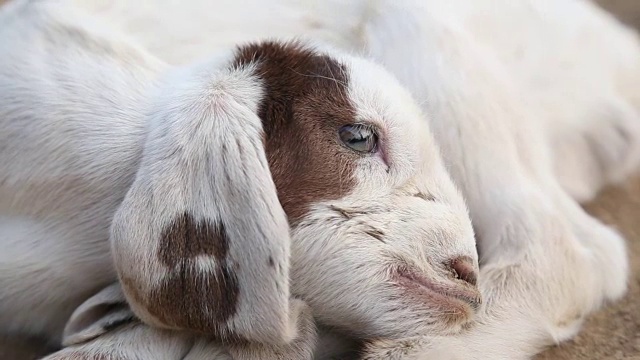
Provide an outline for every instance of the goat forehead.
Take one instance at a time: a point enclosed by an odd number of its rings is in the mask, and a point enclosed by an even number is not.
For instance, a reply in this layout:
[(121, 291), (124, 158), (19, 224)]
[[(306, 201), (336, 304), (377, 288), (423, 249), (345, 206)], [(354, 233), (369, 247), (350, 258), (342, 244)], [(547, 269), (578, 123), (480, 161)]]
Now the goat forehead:
[[(389, 167), (388, 172), (392, 188), (417, 175), (433, 174), (433, 168), (439, 165), (440, 153), (430, 130), (427, 114), (423, 112), (409, 91), (401, 85), (397, 79), (380, 65), (365, 59), (353, 57), (348, 59), (349, 65), (349, 97), (357, 110), (356, 119), (375, 123), (382, 131), (381, 141)], [(367, 178), (371, 175), (365, 173), (363, 178)]]
[(401, 127), (407, 129), (406, 133), (414, 133), (418, 130), (424, 132), (428, 132), (426, 118), (408, 90), (402, 86), (394, 76), (381, 66), (364, 58), (349, 57), (347, 61), (350, 81), (349, 86), (349, 97), (358, 111), (358, 117), (379, 121), (386, 127)]
[(344, 125), (356, 122), (356, 111), (348, 93), (350, 79), (345, 65), (333, 57), (297, 43), (262, 42), (239, 47), (232, 63), (233, 68), (254, 67), (254, 75), (262, 81), (264, 92), (258, 111), (264, 129), (264, 144), (267, 158), (280, 201), (290, 220), (294, 223), (304, 217), (313, 203), (343, 198), (355, 187), (355, 172), (359, 156), (341, 145), (337, 131)]

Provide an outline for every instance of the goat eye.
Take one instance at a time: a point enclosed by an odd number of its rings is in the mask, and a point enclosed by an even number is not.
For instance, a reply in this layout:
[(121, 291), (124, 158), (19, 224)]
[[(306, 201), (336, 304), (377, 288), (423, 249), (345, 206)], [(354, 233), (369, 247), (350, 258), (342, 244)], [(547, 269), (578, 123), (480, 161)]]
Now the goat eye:
[(351, 125), (346, 125), (339, 129), (339, 135), (342, 142), (348, 147), (355, 151), (365, 153), (374, 153), (377, 149), (378, 137), (374, 130), (371, 126), (360, 124), (355, 124)]

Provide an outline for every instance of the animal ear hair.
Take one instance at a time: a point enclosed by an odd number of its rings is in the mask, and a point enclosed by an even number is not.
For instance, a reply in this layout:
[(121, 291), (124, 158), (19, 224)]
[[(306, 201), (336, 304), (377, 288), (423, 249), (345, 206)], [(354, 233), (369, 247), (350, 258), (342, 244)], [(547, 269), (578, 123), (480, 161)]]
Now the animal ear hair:
[(185, 332), (173, 332), (150, 327), (142, 323), (137, 319), (127, 303), (119, 283), (114, 283), (88, 299), (77, 308), (67, 322), (63, 335), (63, 348), (56, 352), (49, 355), (42, 360), (112, 359), (175, 359), (180, 358), (191, 348), (193, 341), (193, 336)]
[(262, 123), (257, 114), (263, 90), (248, 69), (213, 70), (213, 65), (205, 63), (176, 70), (166, 78), (153, 104), (141, 162), (134, 181), (113, 220), (111, 231), (112, 250), (124, 293), (136, 315), (149, 324), (164, 328), (188, 330), (220, 336), (270, 343), (288, 342), (297, 334), (289, 310), (289, 263), (290, 237), (287, 217), (279, 201), (264, 150)]
[(126, 323), (135, 320), (135, 316), (129, 307), (118, 283), (107, 287), (87, 300), (76, 309), (66, 324), (63, 334), (63, 345), (68, 346), (86, 342), (104, 334), (120, 324)]

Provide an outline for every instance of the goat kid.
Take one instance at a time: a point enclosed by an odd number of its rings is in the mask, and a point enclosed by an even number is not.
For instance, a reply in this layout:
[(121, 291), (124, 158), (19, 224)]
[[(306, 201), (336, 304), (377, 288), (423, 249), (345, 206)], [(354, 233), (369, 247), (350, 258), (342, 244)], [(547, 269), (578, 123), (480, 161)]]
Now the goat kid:
[(66, 329), (90, 329), (89, 333), (62, 330), (74, 311), (101, 289), (118, 280), (135, 316), (155, 328), (205, 334), (224, 341), (295, 347), (311, 321), (308, 306), (318, 322), (360, 337), (402, 338), (427, 334), (451, 334), (460, 331), (471, 319), (481, 301), (476, 285), (478, 262), (473, 231), (464, 200), (448, 176), (424, 116), (407, 91), (378, 64), (331, 49), (290, 42), (259, 42), (240, 46), (183, 66), (171, 67), (130, 40), (62, 1), (16, 1), (0, 9), (0, 246), (0, 332), (40, 334), (55, 344), (95, 338), (89, 315), (70, 322)]
[(574, 336), (585, 316), (605, 301), (619, 298), (626, 288), (627, 266), (624, 243), (617, 233), (584, 213), (576, 201), (590, 200), (603, 185), (622, 180), (638, 169), (640, 142), (639, 98), (640, 56), (637, 35), (587, 1), (557, 0), (389, 1), (245, 1), (240, 8), (235, 1), (191, 1), (188, 6), (170, 2), (144, 2), (73, 0), (78, 5), (102, 17), (137, 40), (157, 56), (173, 64), (181, 64), (236, 43), (268, 36), (279, 38), (302, 36), (326, 41), (338, 47), (372, 57), (392, 72), (420, 103), (452, 177), (465, 196), (477, 234), (481, 263), (479, 285), (485, 302), (472, 329), (453, 336), (423, 336), (401, 340), (381, 340), (370, 344), (366, 358), (397, 358), (526, 359), (545, 347)]

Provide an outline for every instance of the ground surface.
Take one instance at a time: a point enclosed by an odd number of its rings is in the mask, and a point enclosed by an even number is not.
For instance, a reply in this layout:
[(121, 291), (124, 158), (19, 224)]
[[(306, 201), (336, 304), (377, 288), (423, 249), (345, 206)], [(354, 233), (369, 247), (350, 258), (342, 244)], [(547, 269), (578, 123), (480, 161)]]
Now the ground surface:
[(629, 250), (632, 266), (632, 273), (629, 293), (625, 298), (591, 317), (587, 322), (579, 335), (573, 340), (551, 349), (539, 356), (535, 360), (603, 360), (608, 359), (625, 360), (640, 360), (640, 179), (636, 179), (623, 186), (608, 189), (602, 193), (596, 201), (586, 207), (589, 212), (606, 222), (613, 225), (624, 234), (628, 241)]
[[(581, 333), (573, 340), (551, 349), (537, 357), (538, 360), (640, 360), (640, 179), (633, 179), (623, 186), (607, 189), (593, 203), (586, 206), (589, 212), (619, 229), (627, 237), (632, 266), (632, 273), (629, 294), (622, 300), (608, 307), (590, 318)], [(37, 339), (28, 340), (0, 338), (0, 360), (31, 360), (46, 352), (47, 348)], [(640, 29), (640, 0), (596, 0), (620, 17), (623, 21)], [(6, 0), (0, 0), (0, 4)]]

